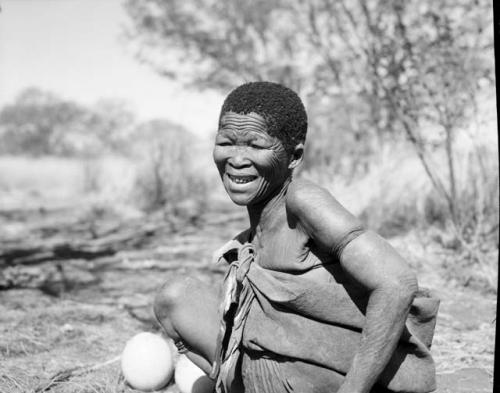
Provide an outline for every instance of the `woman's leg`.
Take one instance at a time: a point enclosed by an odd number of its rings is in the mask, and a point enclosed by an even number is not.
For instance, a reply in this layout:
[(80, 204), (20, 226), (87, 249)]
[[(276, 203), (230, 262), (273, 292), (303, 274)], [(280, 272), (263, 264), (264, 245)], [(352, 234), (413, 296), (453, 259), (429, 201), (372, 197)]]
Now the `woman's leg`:
[(156, 318), (167, 334), (171, 338), (177, 343), (181, 342), (187, 349), (186, 356), (209, 375), (215, 357), (217, 338), (220, 322), (218, 310), (220, 301), (219, 290), (199, 280), (189, 277), (173, 279), (164, 284), (158, 292), (154, 302), (154, 311)]

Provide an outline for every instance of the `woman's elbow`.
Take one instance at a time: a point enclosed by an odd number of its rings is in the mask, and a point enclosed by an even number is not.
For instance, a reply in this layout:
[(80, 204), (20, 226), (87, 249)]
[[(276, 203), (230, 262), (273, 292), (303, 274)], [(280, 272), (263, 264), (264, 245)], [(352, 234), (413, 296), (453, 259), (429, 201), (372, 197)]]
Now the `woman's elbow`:
[(400, 304), (405, 307), (411, 305), (418, 291), (418, 283), (415, 274), (411, 272), (408, 272), (404, 274), (397, 277), (390, 285), (391, 290), (390, 291), (393, 296), (398, 300)]

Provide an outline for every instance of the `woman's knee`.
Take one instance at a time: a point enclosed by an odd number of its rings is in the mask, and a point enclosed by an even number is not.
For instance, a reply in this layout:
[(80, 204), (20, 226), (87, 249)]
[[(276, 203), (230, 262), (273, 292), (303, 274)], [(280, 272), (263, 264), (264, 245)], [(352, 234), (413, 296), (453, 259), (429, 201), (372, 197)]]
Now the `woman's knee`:
[(210, 364), (213, 360), (219, 326), (219, 301), (218, 292), (214, 286), (192, 277), (179, 277), (166, 282), (156, 294), (153, 307), (155, 316), (166, 334), (176, 342), (182, 341), (190, 351), (201, 354)]
[(172, 279), (163, 284), (156, 294), (153, 307), (154, 313), (160, 323), (172, 317), (176, 310), (184, 306), (187, 300), (187, 295), (189, 292), (189, 287), (191, 287), (196, 280), (190, 277), (184, 277)]

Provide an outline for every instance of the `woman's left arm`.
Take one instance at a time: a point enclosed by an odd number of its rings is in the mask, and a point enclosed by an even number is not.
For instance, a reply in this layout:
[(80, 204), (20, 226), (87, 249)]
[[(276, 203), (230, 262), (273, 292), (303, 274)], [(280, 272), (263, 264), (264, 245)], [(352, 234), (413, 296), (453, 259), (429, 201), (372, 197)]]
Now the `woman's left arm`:
[(369, 295), (366, 313), (366, 318), (360, 347), (354, 357), (353, 362), (338, 393), (368, 393), (389, 361), (396, 347), (404, 327), (408, 313), (418, 287), (416, 278), (399, 255), (388, 243), (373, 232), (368, 231), (357, 237), (345, 246), (340, 255), (340, 263), (349, 276), (366, 290)]
[(325, 190), (311, 183), (296, 183), (289, 192), (287, 207), (298, 220), (304, 231), (322, 248), (337, 258), (353, 284), (368, 294), (365, 324), (359, 349), (354, 356), (352, 364), (338, 393), (368, 393), (371, 389), (388, 363), (397, 345), (403, 330), (408, 313), (418, 287), (415, 276), (401, 256), (383, 239), (372, 231), (365, 231), (357, 219), (346, 210)]

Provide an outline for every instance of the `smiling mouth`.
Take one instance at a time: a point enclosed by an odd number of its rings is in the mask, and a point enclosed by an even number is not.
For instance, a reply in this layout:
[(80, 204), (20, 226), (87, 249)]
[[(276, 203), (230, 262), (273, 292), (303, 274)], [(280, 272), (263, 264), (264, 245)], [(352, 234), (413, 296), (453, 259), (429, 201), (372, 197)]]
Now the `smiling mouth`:
[(249, 183), (257, 178), (257, 176), (238, 176), (227, 174), (227, 175), (231, 181), (237, 184), (244, 184)]

